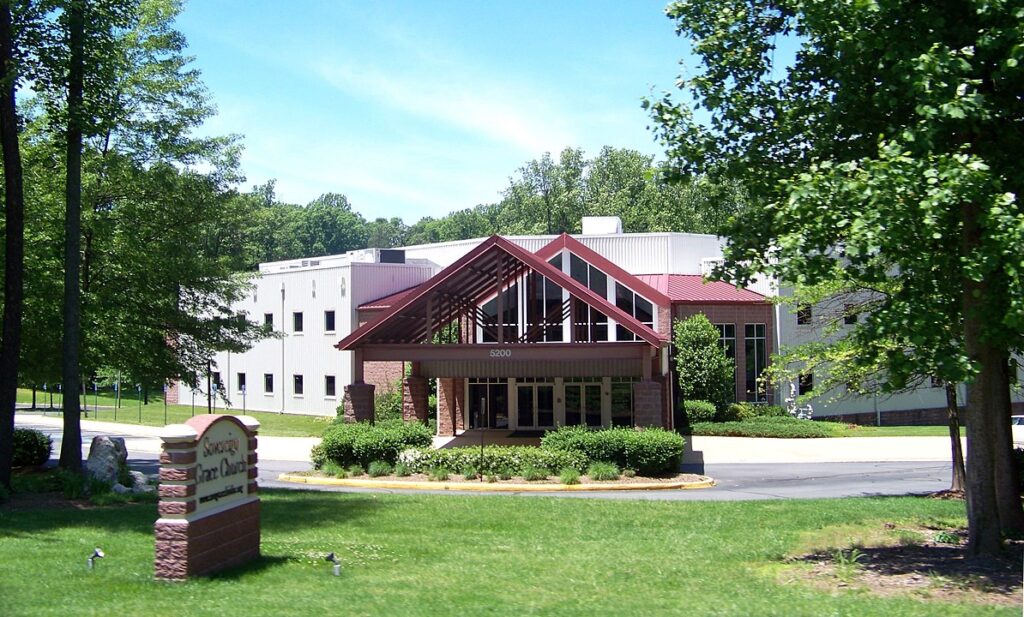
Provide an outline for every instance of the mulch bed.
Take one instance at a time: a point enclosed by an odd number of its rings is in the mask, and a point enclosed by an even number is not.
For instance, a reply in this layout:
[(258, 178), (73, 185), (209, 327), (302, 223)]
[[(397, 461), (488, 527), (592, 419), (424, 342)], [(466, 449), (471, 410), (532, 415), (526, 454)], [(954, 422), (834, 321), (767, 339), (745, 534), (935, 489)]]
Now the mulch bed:
[(919, 544), (879, 547), (858, 547), (861, 557), (853, 568), (838, 562), (834, 552), (819, 552), (802, 556), (793, 560), (812, 564), (811, 568), (803, 571), (803, 579), (817, 587), (861, 589), (880, 596), (908, 594), (925, 599), (956, 602), (969, 602), (1007, 606), (1022, 606), (1022, 561), (1024, 557), (1024, 541), (1011, 540), (1007, 542), (1003, 555), (997, 558), (969, 558), (966, 554), (966, 531), (957, 531), (961, 544), (951, 544), (934, 541), (934, 531), (923, 530), (929, 539)]
[[(580, 477), (580, 484), (619, 484), (660, 483), (695, 482), (705, 480), (706, 476), (691, 474), (676, 474), (671, 475), (652, 477), (638, 476), (630, 477), (620, 476), (617, 480), (609, 481), (595, 481), (585, 476)], [(558, 476), (549, 476), (546, 480), (529, 482), (521, 477), (515, 476), (507, 480), (498, 479), (494, 482), (488, 482), (486, 476), (482, 482), (479, 478), (473, 479), (467, 479), (458, 474), (451, 474), (446, 482), (468, 482), (480, 484), (544, 484), (560, 484)], [(414, 474), (407, 476), (398, 476), (392, 475), (373, 477), (365, 474), (358, 476), (347, 476), (347, 479), (408, 482), (431, 482), (430, 476), (424, 474)], [(317, 472), (308, 472), (295, 475), (307, 475), (317, 477), (334, 477)]]

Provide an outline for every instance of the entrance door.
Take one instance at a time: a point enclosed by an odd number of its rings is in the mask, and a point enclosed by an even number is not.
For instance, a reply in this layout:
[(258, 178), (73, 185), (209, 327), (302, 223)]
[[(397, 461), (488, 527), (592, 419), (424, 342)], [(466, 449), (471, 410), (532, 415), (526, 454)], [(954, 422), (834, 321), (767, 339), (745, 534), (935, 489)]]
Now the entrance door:
[(521, 429), (537, 429), (552, 428), (554, 424), (554, 384), (547, 382), (540, 382), (536, 383), (517, 383), (517, 406), (518, 416), (517, 427)]
[(505, 380), (492, 380), (488, 382), (470, 382), (468, 391), (469, 428), (490, 428), (501, 429), (508, 428), (508, 386)]
[(598, 427), (602, 425), (601, 414), (601, 383), (565, 383), (565, 413), (566, 425), (583, 425), (591, 427)]

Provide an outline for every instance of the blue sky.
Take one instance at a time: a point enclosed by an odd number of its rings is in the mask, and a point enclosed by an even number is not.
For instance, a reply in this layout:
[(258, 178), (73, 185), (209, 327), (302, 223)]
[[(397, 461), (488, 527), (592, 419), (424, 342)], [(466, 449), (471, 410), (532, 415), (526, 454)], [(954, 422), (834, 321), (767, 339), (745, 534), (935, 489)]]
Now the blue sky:
[(192, 0), (177, 21), (219, 112), (203, 130), (213, 134), (237, 133), (244, 135), (243, 169), (247, 187), (276, 178), (279, 200), (304, 204), (324, 192), (342, 192), (365, 218), (400, 216), (408, 222), (498, 200), (509, 179), (525, 162), (570, 146), (583, 148), (591, 157), (604, 145), (631, 148), (663, 158), (640, 104), (642, 96), (672, 88), (686, 47), (663, 12), (664, 0), (467, 2)]

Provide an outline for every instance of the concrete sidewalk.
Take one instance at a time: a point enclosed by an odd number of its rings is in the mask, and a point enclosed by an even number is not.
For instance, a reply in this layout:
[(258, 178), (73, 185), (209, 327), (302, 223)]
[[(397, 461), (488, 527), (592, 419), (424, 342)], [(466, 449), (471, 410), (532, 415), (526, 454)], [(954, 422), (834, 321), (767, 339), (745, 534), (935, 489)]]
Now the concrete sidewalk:
[[(694, 436), (686, 438), (685, 464), (850, 463), (883, 462), (947, 462), (950, 458), (950, 445), (948, 437), (861, 437), (806, 439), (782, 439)], [(160, 453), (159, 427), (116, 423), (83, 419), (81, 423), (83, 431), (103, 433), (124, 437), (128, 451), (155, 454)], [(308, 462), (311, 448), (320, 442), (318, 437), (282, 437), (259, 435), (259, 455), (262, 460)], [(59, 429), (62, 425), (62, 417), (19, 411), (16, 415), (16, 425), (31, 425)]]

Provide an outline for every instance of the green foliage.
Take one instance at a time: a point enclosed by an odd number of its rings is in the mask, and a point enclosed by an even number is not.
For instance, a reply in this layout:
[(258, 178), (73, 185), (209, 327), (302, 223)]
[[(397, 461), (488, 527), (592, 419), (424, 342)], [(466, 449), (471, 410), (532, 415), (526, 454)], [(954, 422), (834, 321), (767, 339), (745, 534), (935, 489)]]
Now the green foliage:
[(393, 471), (393, 467), (390, 463), (383, 461), (372, 461), (367, 468), (367, 474), (372, 477), (378, 477), (390, 475)]
[(476, 465), (471, 463), (465, 467), (460, 470), (461, 475), (463, 475), (465, 480), (473, 480), (477, 479), (480, 475)]
[(581, 470), (587, 466), (587, 460), (584, 454), (574, 451), (566, 451), (524, 446), (485, 446), (482, 464), (480, 460), (480, 449), (476, 447), (460, 447), (435, 450), (412, 451), (403, 453), (402, 458), (414, 472), (421, 472), (437, 467), (462, 470), (473, 468), (480, 474), (496, 474), (500, 476), (519, 474), (528, 467), (547, 469), (557, 469), (570, 468)]
[(716, 409), (724, 410), (729, 401), (734, 398), (735, 378), (735, 366), (733, 360), (727, 357), (721, 342), (718, 329), (701, 313), (687, 319), (675, 322), (673, 328), (673, 344), (675, 348), (675, 362), (679, 385), (679, 392), (684, 400), (703, 400), (711, 402)]
[(580, 483), (580, 472), (574, 469), (567, 468), (562, 470), (559, 475), (559, 480), (561, 484), (568, 485), (575, 485)]
[(627, 478), (632, 478), (636, 476), (636, 471), (632, 469), (627, 469), (622, 470), (622, 475)]
[(541, 467), (537, 467), (531, 464), (528, 464), (520, 470), (520, 474), (523, 479), (529, 482), (534, 482), (545, 481), (551, 474), (549, 469)]
[(771, 405), (755, 404), (747, 402), (729, 404), (724, 413), (718, 414), (717, 419), (720, 421), (740, 421), (763, 417), (789, 417), (789, 413), (784, 407), (776, 405)]
[(327, 460), (319, 468), (321, 472), (329, 476), (343, 478), (347, 476), (347, 473), (343, 467), (331, 460)]
[(742, 421), (711, 422), (692, 424), (690, 428), (693, 435), (748, 437), (786, 438), (822, 438), (843, 435), (845, 424), (812, 420), (802, 420), (787, 416), (783, 417), (767, 417), (757, 417)]
[(944, 530), (936, 533), (933, 538), (935, 542), (946, 544), (961, 544), (961, 537), (953, 532)]
[(404, 423), (400, 419), (372, 424), (366, 422), (334, 424), (325, 431), (320, 444), (314, 447), (311, 453), (311, 459), (317, 468), (329, 460), (344, 466), (355, 463), (365, 466), (374, 461), (382, 461), (394, 464), (402, 451), (411, 448), (424, 448), (432, 445), (432, 437), (428, 428), (421, 423), (416, 422)]
[(394, 467), (394, 474), (398, 477), (405, 477), (410, 476), (412, 472), (407, 464), (402, 462), (398, 462)]
[(13, 434), (13, 455), (12, 466), (17, 467), (34, 467), (46, 463), (50, 456), (52, 448), (52, 439), (48, 436), (39, 431), (30, 429), (16, 428)]
[(562, 427), (557, 430), (547, 432), (541, 440), (541, 448), (548, 451), (577, 453), (583, 456), (587, 464), (594, 462), (609, 462), (624, 468), (632, 468), (645, 475), (653, 475), (676, 472), (682, 459), (684, 440), (678, 434), (658, 428), (639, 429), (627, 428), (614, 428), (591, 430), (584, 427)]
[(587, 469), (586, 474), (589, 478), (595, 481), (610, 481), (617, 480), (620, 475), (620, 470), (615, 464), (606, 462), (597, 461), (589, 465)]
[(446, 467), (433, 467), (428, 470), (428, 479), (431, 481), (448, 481), (450, 478), (450, 473)]
[(378, 423), (392, 421), (396, 420), (401, 421), (403, 417), (403, 392), (401, 382), (396, 382), (389, 387), (383, 389), (375, 394), (375, 419)]
[(716, 420), (718, 415), (718, 411), (713, 403), (702, 400), (683, 400), (683, 407), (687, 421), (692, 424), (698, 422), (708, 422)]
[(351, 476), (356, 477), (361, 476), (365, 474), (365, 468), (361, 465), (357, 463), (353, 463), (346, 468), (346, 473)]

